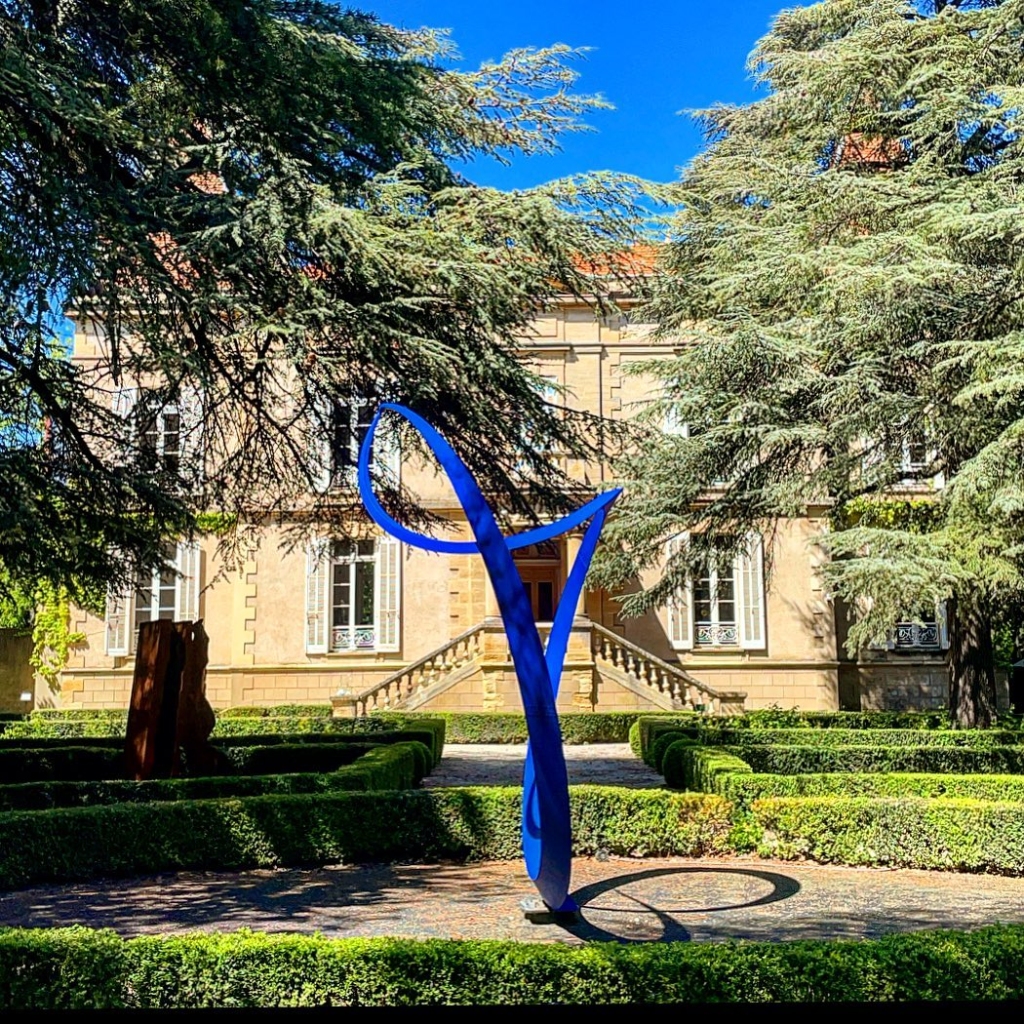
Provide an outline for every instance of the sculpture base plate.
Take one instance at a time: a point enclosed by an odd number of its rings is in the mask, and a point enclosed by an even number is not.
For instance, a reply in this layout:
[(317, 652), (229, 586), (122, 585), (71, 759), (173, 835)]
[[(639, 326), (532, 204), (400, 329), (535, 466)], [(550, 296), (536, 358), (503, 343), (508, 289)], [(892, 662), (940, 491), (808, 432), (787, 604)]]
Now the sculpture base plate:
[(550, 924), (567, 925), (579, 923), (581, 918), (578, 910), (557, 911), (552, 909), (538, 896), (524, 898), (519, 902), (526, 919), (533, 924)]

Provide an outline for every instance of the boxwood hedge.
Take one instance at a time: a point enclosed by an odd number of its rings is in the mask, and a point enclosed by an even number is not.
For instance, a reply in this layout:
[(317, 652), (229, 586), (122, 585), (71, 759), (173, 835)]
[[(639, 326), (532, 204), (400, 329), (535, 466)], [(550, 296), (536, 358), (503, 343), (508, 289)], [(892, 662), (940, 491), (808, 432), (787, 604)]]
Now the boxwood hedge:
[(738, 729), (709, 727), (700, 729), (698, 734), (701, 743), (712, 746), (791, 745), (822, 747), (841, 747), (858, 746), (915, 747), (938, 746), (983, 749), (1015, 745), (1021, 742), (1021, 734), (1016, 731), (994, 729), (952, 730), (857, 730), (834, 728), (820, 730), (814, 729)]
[[(338, 793), (145, 803), (0, 813), (0, 888), (9, 889), (37, 883), (147, 874), (176, 870), (236, 870), (248, 868), (360, 862), (513, 859), (521, 857), (521, 794), (519, 788), (480, 788)], [(577, 785), (570, 792), (575, 852), (583, 855), (603, 850), (616, 856), (696, 856), (726, 851), (731, 804), (719, 796)]]
[(1020, 965), (1024, 952), (1024, 926), (993, 926), (972, 932), (934, 931), (857, 941), (744, 942), (561, 945), (487, 941), (348, 939), (250, 933), (121, 939), (112, 932), (83, 929), (0, 930), (0, 1006), (4, 1011), (50, 1009), (155, 1009), (385, 1006), (778, 1003), (833, 1003), (1012, 1000), (1024, 996)]
[(722, 773), (709, 780), (709, 789), (694, 785), (687, 788), (719, 793), (741, 806), (749, 806), (753, 800), (764, 797), (842, 796), (886, 797), (966, 798), (989, 801), (1024, 802), (1024, 776), (1000, 775), (955, 775), (900, 773), (848, 773), (793, 775), (752, 774), (748, 764), (745, 773)]
[(409, 788), (421, 780), (430, 758), (429, 750), (414, 742), (382, 746), (363, 744), (357, 747), (351, 764), (330, 772), (296, 772), (287, 774), (158, 779), (139, 782), (124, 780), (77, 782), (34, 782), (0, 786), (0, 811), (30, 810), (155, 801), (207, 799), (356, 790), (385, 790)]
[(835, 797), (804, 797), (800, 798), (765, 798), (752, 801), (751, 815), (763, 832), (757, 847), (761, 855), (785, 858), (807, 857), (818, 862), (962, 871), (983, 871), (1016, 875), (1024, 874), (1024, 804), (958, 799)]
[(671, 744), (664, 757), (664, 772), (667, 785), (672, 788), (703, 792), (715, 792), (721, 789), (724, 780), (749, 775), (752, 770), (746, 762), (725, 750), (695, 745), (692, 740), (681, 740)]
[(842, 772), (911, 772), (965, 774), (1024, 774), (1024, 747), (1018, 746), (987, 749), (970, 749), (959, 747), (927, 746), (923, 747), (849, 746), (836, 748), (808, 746), (746, 745), (724, 748), (749, 763), (755, 773), (791, 775)]

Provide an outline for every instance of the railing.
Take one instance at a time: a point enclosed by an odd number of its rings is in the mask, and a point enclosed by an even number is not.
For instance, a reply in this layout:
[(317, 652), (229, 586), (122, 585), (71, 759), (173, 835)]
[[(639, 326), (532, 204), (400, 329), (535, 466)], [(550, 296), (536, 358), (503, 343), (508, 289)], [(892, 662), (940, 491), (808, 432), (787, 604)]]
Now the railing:
[(719, 691), (695, 679), (684, 670), (662, 660), (597, 623), (592, 623), (592, 649), (595, 660), (603, 661), (648, 687), (670, 698), (673, 704), (680, 707), (693, 707), (710, 706), (711, 712), (720, 713), (724, 705), (743, 705), (747, 694)]
[(901, 622), (896, 625), (894, 636), (894, 644), (896, 648), (919, 648), (938, 649), (940, 645), (939, 628), (937, 622), (920, 624), (911, 622)]
[(454, 671), (476, 660), (482, 651), (481, 639), (485, 626), (480, 623), (439, 647), (422, 658), (358, 695), (355, 710), (357, 717), (373, 711), (391, 708), (440, 681)]

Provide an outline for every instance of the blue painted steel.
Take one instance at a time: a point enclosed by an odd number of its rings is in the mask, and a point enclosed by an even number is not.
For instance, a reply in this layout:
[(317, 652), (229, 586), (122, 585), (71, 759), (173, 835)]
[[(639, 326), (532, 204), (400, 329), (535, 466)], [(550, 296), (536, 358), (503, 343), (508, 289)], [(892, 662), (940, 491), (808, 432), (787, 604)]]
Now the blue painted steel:
[[(505, 539), (474, 478), (445, 439), (421, 416), (399, 405), (385, 403), (378, 410), (361, 445), (357, 477), (362, 498), (371, 517), (382, 529), (410, 545), (438, 553), (481, 554), (489, 573), (503, 619), (524, 706), (529, 739), (524, 774), (522, 832), (524, 857), (527, 869), (546, 905), (554, 910), (573, 910), (577, 907), (568, 894), (571, 874), (571, 832), (567, 774), (555, 702), (576, 607), (610, 505), (621, 492), (615, 489), (600, 495), (557, 523), (543, 526)], [(381, 505), (373, 491), (370, 468), (373, 439), (382, 413), (389, 410), (405, 418), (416, 427), (450, 478), (476, 540), (468, 542), (443, 541), (413, 532), (393, 519)], [(548, 540), (590, 521), (557, 608), (546, 648), (542, 645), (529, 602), (511, 551)]]

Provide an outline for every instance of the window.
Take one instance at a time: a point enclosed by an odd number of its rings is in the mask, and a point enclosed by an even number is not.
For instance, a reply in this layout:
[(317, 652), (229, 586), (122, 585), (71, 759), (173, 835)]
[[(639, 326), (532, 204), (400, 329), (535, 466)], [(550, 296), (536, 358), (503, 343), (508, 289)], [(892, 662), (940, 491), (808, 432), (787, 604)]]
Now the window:
[(202, 435), (203, 427), (202, 396), (196, 388), (183, 387), (176, 400), (166, 400), (155, 390), (124, 386), (115, 392), (112, 399), (112, 410), (130, 423), (128, 449), (138, 460), (143, 470), (151, 472), (159, 471), (195, 482), (202, 478), (204, 468)]
[(307, 548), (307, 618), (306, 651), (315, 654), (356, 652), (395, 651), (399, 650), (400, 544), (392, 538), (385, 537), (352, 541), (317, 539)]
[(331, 624), (330, 647), (332, 651), (375, 649), (376, 645), (376, 560), (375, 541), (363, 541), (353, 542), (333, 542), (331, 557), (331, 587), (330, 602)]
[[(933, 608), (922, 608), (914, 619), (910, 619), (899, 622), (889, 631), (885, 639), (868, 644), (869, 650), (926, 651), (940, 651), (948, 648), (949, 644), (945, 602), (941, 602)], [(869, 595), (863, 595), (855, 603), (854, 607), (860, 615), (870, 611), (873, 605), (873, 598)]]
[(706, 561), (701, 568), (699, 577), (695, 579), (692, 586), (696, 645), (726, 646), (738, 644), (738, 629), (736, 611), (736, 585), (732, 564), (717, 568)]
[[(683, 422), (674, 411), (669, 411), (663, 421), (662, 430), (665, 434), (686, 439), (694, 439), (706, 433), (708, 428), (706, 424)], [(710, 487), (726, 487), (728, 482), (724, 479), (716, 478), (710, 481)]]
[(139, 398), (138, 438), (142, 464), (149, 471), (161, 470), (174, 475), (178, 474), (180, 467), (181, 445), (181, 418), (176, 404), (160, 406), (158, 397), (150, 391)]
[[(670, 600), (666, 609), (668, 634), (671, 645), (679, 651), (698, 647), (736, 647), (749, 650), (762, 650), (766, 648), (764, 579), (762, 542), (759, 537), (751, 537), (746, 550), (726, 565), (706, 563), (699, 568), (699, 574)], [(669, 543), (667, 553), (669, 557), (688, 541), (687, 535), (681, 535)]]
[(898, 650), (938, 650), (948, 648), (945, 608), (943, 603), (932, 609), (921, 609), (914, 620), (896, 623), (889, 646)]
[(167, 545), (164, 551), (164, 565), (153, 573), (144, 573), (137, 578), (134, 586), (125, 592), (108, 594), (106, 610), (106, 653), (113, 656), (125, 656), (133, 650), (139, 626), (146, 622), (159, 619), (168, 619), (174, 621), (194, 621), (199, 618), (199, 599), (201, 558), (199, 545), (190, 541)]
[[(324, 491), (337, 488), (354, 488), (357, 484), (357, 470), (360, 450), (376, 410), (368, 401), (345, 402), (322, 400), (317, 405), (311, 440), (312, 473), (318, 491)], [(389, 435), (383, 422), (375, 435), (372, 465), (376, 471), (383, 471), (396, 478), (400, 470), (400, 453), (395, 439)]]

